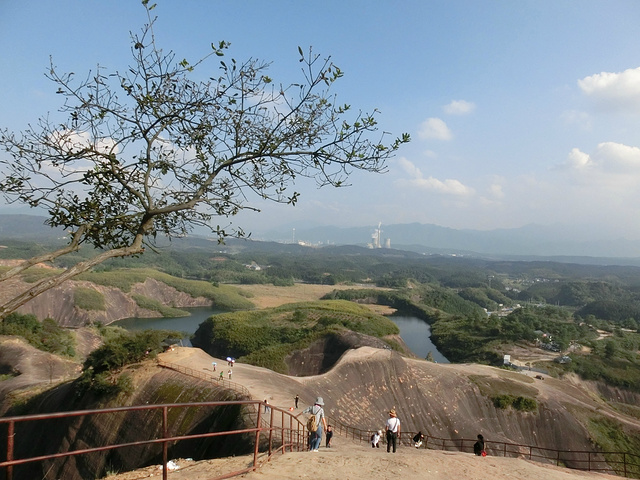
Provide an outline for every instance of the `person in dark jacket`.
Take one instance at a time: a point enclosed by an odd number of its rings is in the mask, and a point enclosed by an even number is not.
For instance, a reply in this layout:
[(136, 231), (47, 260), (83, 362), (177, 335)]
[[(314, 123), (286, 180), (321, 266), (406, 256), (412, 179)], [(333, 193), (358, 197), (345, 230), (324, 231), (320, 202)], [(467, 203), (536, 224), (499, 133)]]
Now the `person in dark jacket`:
[(419, 448), (422, 444), (425, 437), (424, 436), (421, 431), (417, 431), (419, 432), (413, 437), (414, 446), (417, 448)]
[(477, 440), (474, 445), (474, 454), (477, 456), (482, 456), (484, 451), (485, 451), (485, 444), (483, 436), (480, 434), (477, 435)]
[(326, 434), (325, 433), (326, 440), (326, 448), (331, 448), (331, 442), (333, 435), (332, 426), (328, 424)]

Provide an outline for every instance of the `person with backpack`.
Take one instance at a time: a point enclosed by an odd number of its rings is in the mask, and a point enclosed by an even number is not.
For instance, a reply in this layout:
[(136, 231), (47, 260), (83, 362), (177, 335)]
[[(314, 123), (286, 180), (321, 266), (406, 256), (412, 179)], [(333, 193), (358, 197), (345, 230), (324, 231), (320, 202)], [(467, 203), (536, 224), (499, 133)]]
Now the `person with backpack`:
[(387, 452), (388, 454), (393, 448), (393, 453), (396, 453), (396, 447), (397, 443), (400, 439), (400, 421), (397, 417), (395, 409), (391, 409), (389, 412), (389, 418), (386, 424), (386, 430)]
[(317, 397), (314, 405), (307, 408), (300, 413), (303, 414), (309, 413), (310, 416), (307, 422), (307, 429), (310, 433), (309, 446), (309, 451), (318, 453), (322, 438), (322, 433), (327, 430), (327, 424), (323, 408), (324, 402), (322, 397)]

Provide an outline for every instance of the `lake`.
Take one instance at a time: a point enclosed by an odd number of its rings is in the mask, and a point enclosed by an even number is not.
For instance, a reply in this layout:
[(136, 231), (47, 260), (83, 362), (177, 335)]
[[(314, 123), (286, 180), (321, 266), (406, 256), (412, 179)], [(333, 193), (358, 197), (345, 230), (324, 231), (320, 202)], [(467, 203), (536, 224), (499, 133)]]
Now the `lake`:
[(398, 327), (400, 331), (400, 335), (406, 344), (411, 350), (415, 354), (421, 358), (426, 358), (427, 354), (431, 351), (434, 360), (439, 363), (450, 363), (437, 349), (430, 339), (431, 333), (429, 324), (419, 318), (411, 316), (394, 315), (389, 317)]
[(195, 333), (199, 325), (212, 315), (225, 312), (224, 310), (216, 309), (209, 307), (195, 307), (193, 308), (180, 308), (183, 310), (190, 312), (191, 316), (183, 317), (149, 318), (133, 318), (125, 319), (112, 323), (112, 325), (121, 327), (130, 330), (173, 330), (187, 333), (189, 336), (182, 341), (185, 346), (192, 346), (188, 337)]
[[(208, 307), (184, 308), (185, 310), (190, 312), (192, 316), (172, 318), (131, 318), (118, 321), (112, 324), (129, 330), (164, 329), (185, 332), (190, 336), (197, 330), (198, 326), (210, 316), (225, 311)], [(399, 328), (401, 337), (414, 354), (424, 359), (430, 351), (435, 361), (439, 363), (450, 363), (447, 359), (439, 352), (430, 340), (430, 326), (424, 321), (416, 317), (410, 316), (394, 315), (389, 317)], [(184, 346), (192, 346), (188, 338), (183, 340)]]

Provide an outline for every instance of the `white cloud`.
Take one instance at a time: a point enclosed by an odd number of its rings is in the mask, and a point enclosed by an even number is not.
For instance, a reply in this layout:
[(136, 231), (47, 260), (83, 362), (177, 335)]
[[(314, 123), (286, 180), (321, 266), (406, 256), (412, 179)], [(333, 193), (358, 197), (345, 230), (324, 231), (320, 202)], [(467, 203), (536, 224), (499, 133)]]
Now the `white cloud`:
[(588, 154), (581, 151), (577, 148), (573, 148), (569, 154), (566, 161), (563, 166), (573, 170), (583, 170), (594, 166), (593, 162)]
[(447, 179), (442, 181), (430, 176), (426, 179), (419, 168), (415, 166), (412, 162), (403, 157), (397, 160), (398, 164), (411, 178), (399, 180), (395, 183), (401, 188), (408, 187), (450, 195), (459, 196), (468, 196), (474, 193), (473, 189), (454, 179)]
[(622, 72), (615, 73), (611, 72), (603, 72), (586, 77), (582, 79), (578, 80), (578, 85), (584, 94), (593, 99), (600, 105), (610, 109), (629, 110), (640, 113), (640, 67), (633, 69), (628, 69)]
[(454, 100), (443, 107), (444, 113), (451, 115), (465, 115), (470, 113), (474, 111), (476, 106), (475, 103), (462, 100)]
[(451, 140), (454, 136), (444, 121), (438, 118), (432, 117), (423, 122), (420, 126), (418, 132), (419, 138), (424, 139)]
[(564, 166), (569, 168), (574, 171), (592, 171), (600, 175), (614, 174), (635, 175), (640, 179), (640, 148), (626, 145), (614, 142), (604, 142), (599, 144), (591, 155), (583, 152), (576, 148), (572, 149)]

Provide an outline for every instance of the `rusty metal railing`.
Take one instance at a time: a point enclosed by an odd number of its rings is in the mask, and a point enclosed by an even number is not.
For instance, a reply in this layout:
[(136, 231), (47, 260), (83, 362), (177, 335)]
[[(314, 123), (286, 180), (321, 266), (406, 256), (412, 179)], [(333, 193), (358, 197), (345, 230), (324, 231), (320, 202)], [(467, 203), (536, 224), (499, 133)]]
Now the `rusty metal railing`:
[(161, 367), (173, 370), (186, 375), (203, 380), (208, 381), (220, 387), (234, 390), (248, 397), (251, 397), (250, 393), (247, 388), (240, 384), (217, 374), (218, 372), (207, 373), (177, 364), (158, 359), (158, 365)]
[[(263, 417), (261, 406), (265, 403), (254, 400), (240, 400), (238, 401), (210, 402), (136, 406), (54, 413), (0, 418), (0, 426), (6, 426), (6, 457), (0, 464), (0, 471), (4, 471), (7, 480), (13, 480), (14, 467), (31, 463), (128, 448), (146, 445), (160, 445), (162, 450), (162, 462), (163, 480), (167, 480), (168, 470), (168, 445), (184, 440), (201, 439), (243, 434), (253, 434), (253, 459), (250, 466), (242, 470), (226, 473), (211, 480), (220, 480), (255, 470), (268, 461), (278, 452), (305, 450), (304, 425), (289, 412), (270, 405), (270, 414), (268, 420)], [(162, 425), (160, 437), (120, 443), (90, 446), (82, 448), (69, 448), (67, 451), (47, 454), (30, 454), (16, 459), (15, 444), (16, 427), (29, 422), (41, 422), (67, 419), (73, 417), (86, 417), (123, 412), (144, 411), (160, 411), (162, 416)], [(229, 406), (230, 405), (246, 406), (256, 412), (255, 427), (224, 431), (217, 431), (194, 434), (170, 435), (169, 412), (175, 409)], [(257, 461), (261, 443), (261, 436), (264, 440), (263, 449), (267, 458), (262, 462)], [(95, 478), (102, 473), (95, 471)], [(276, 414), (280, 417), (277, 423)]]
[[(640, 478), (640, 455), (627, 452), (589, 451), (562, 450), (507, 442), (485, 441), (485, 450), (488, 455), (527, 459), (556, 465), (579, 470), (612, 474), (628, 478)], [(476, 439), (447, 439), (425, 435), (422, 444), (419, 448), (451, 451), (472, 452)], [(374, 430), (366, 430), (346, 425), (334, 417), (331, 421), (334, 431), (347, 437), (356, 440), (369, 442)], [(414, 446), (413, 438), (417, 432), (402, 432), (400, 441), (400, 445)], [(386, 439), (383, 433), (380, 439), (381, 443), (386, 444)]]

